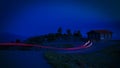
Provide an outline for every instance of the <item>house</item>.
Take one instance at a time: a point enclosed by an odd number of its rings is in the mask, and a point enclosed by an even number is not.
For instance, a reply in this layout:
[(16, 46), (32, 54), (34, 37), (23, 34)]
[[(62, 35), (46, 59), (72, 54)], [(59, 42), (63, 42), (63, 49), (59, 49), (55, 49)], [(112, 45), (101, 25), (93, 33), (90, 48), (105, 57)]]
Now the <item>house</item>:
[(95, 40), (111, 40), (112, 38), (112, 32), (108, 30), (92, 30), (88, 32), (87, 33), (88, 39)]

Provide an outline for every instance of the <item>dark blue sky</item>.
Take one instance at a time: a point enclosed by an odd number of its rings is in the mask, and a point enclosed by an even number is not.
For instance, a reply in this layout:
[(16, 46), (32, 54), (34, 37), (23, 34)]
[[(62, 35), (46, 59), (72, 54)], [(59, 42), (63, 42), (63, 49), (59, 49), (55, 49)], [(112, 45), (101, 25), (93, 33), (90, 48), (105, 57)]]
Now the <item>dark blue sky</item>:
[(117, 39), (120, 33), (119, 31), (120, 19), (120, 1), (116, 0), (55, 0), (57, 1), (51, 0), (52, 1), (44, 0), (5, 0), (1, 0), (0, 5), (0, 13), (1, 31), (2, 31), (11, 33), (24, 36), (27, 37), (31, 36), (44, 34), (49, 33), (56, 32), (58, 27), (60, 26), (62, 27), (64, 31), (63, 31), (64, 33), (66, 29), (69, 28), (73, 31), (76, 30), (81, 30), (84, 36), (86, 32), (93, 29), (106, 29), (110, 30), (114, 32), (114, 37)]

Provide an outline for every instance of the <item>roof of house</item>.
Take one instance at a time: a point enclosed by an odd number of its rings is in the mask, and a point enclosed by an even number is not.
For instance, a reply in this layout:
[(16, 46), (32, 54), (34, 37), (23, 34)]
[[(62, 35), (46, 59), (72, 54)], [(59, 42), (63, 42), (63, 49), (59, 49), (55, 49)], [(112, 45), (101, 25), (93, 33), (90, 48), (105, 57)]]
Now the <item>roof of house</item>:
[(99, 33), (113, 33), (111, 31), (107, 30), (92, 30), (89, 32), (88, 33), (94, 32)]

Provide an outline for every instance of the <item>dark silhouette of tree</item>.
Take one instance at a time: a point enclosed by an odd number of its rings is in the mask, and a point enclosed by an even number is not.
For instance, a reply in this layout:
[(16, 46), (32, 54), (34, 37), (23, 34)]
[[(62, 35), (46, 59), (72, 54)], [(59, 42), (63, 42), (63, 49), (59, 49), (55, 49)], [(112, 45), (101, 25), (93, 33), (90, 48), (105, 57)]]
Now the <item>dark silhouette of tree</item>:
[(71, 40), (72, 36), (71, 30), (69, 29), (66, 30), (67, 34), (67, 40)]
[(82, 38), (82, 35), (79, 29), (77, 32), (78, 37)]
[(77, 36), (77, 32), (74, 32), (73, 35), (75, 38)]
[(74, 35), (74, 40), (81, 40), (82, 39), (82, 35), (79, 29), (78, 31), (74, 32), (73, 37)]
[(32, 44), (42, 44), (44, 41), (44, 36), (34, 36), (36, 37), (31, 37), (25, 40), (25, 43)]
[(70, 29), (67, 29), (66, 31), (68, 36), (71, 36), (72, 34)]
[(81, 37), (82, 39), (82, 35), (79, 29), (78, 31), (74, 32), (74, 34), (73, 35), (77, 37)]
[(55, 39), (60, 39), (62, 36), (62, 28), (60, 27), (58, 29), (55, 37), (57, 38)]
[(11, 41), (11, 43), (14, 43), (14, 41)]
[(20, 43), (20, 40), (18, 39), (16, 39), (16, 43)]
[(58, 34), (62, 34), (62, 29), (63, 28), (59, 27), (57, 32)]
[(54, 41), (56, 39), (55, 34), (51, 33), (49, 33), (47, 37), (48, 39), (48, 41)]
[[(72, 33), (70, 29), (68, 29), (67, 28), (66, 33), (62, 34), (62, 29), (60, 26), (57, 31), (57, 33), (50, 33), (45, 35), (37, 36), (29, 38), (26, 40), (25, 39), (25, 43), (38, 44), (47, 43), (45, 42), (50, 42), (58, 40), (60, 41), (63, 40), (73, 41), (71, 40), (75, 38), (78, 40), (82, 39), (82, 35), (80, 31), (81, 30), (75, 31), (77, 32)], [(21, 41), (17, 39), (16, 42), (18, 43)]]

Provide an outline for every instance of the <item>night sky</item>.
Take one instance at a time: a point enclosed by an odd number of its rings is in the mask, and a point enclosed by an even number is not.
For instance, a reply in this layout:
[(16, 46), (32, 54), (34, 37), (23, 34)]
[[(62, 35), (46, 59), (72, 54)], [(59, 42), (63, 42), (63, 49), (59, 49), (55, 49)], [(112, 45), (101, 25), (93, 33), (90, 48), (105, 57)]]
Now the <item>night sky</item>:
[(120, 1), (118, 0), (54, 0), (49, 1), (47, 0), (1, 0), (0, 3), (0, 14), (1, 32), (7, 32), (26, 37), (45, 34), (50, 33), (54, 33), (56, 32), (58, 27), (62, 27), (64, 33), (66, 30), (67, 29), (71, 29), (73, 33), (74, 30), (80, 30), (83, 35), (85, 36), (88, 31), (96, 29), (106, 29), (111, 30), (114, 34), (114, 38), (119, 38), (120, 40), (120, 37), (118, 37), (120, 33), (119, 31), (120, 25)]

